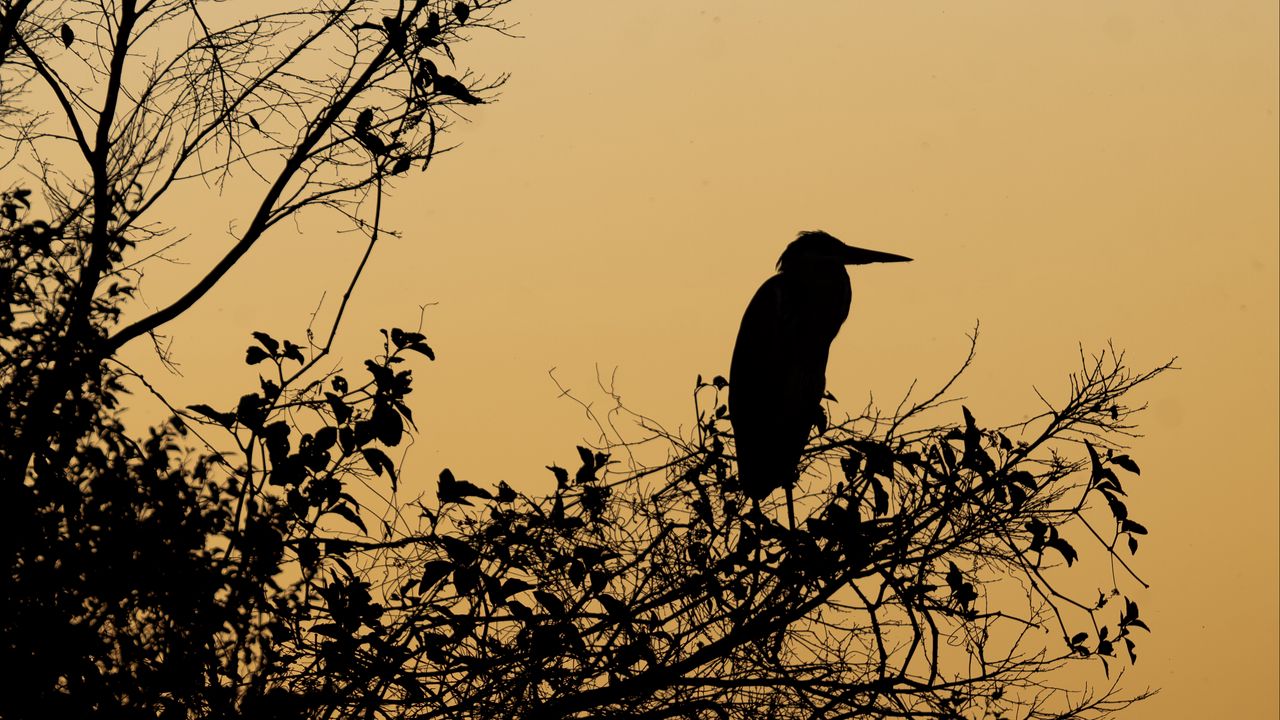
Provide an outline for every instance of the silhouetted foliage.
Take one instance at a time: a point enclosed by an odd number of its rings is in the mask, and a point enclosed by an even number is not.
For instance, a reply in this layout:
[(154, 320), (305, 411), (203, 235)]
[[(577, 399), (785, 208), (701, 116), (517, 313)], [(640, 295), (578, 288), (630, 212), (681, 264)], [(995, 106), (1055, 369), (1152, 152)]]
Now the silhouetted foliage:
[[(1145, 529), (1121, 510), (1118, 468), (1129, 471), (1137, 464), (1115, 451), (1134, 429), (1127, 394), (1171, 366), (1133, 374), (1112, 349), (1083, 360), (1063, 403), (1017, 425), (984, 426), (945, 391), (886, 416), (868, 410), (811, 436), (797, 499), (803, 521), (795, 532), (777, 521), (779, 501), (756, 514), (737, 480), (722, 377), (696, 386), (695, 399), (715, 409), (701, 412), (692, 438), (669, 434), (644, 417), (648, 441), (670, 451), (667, 462), (648, 468), (633, 459), (638, 445), (614, 434), (617, 417), (601, 422), (601, 448), (578, 447), (575, 470), (550, 466), (557, 490), (545, 499), (465, 484), (443, 472), (436, 503), (419, 503), (417, 524), (402, 516), (406, 533), (394, 539), (354, 541), (348, 548), (368, 569), (342, 581), (372, 588), (380, 620), (342, 638), (356, 647), (349, 687), (368, 693), (363, 705), (447, 717), (1102, 717), (1145, 695), (1124, 696), (1117, 681), (1135, 657), (1136, 630), (1147, 630), (1121, 576), (1141, 586), (1128, 561)], [(1055, 690), (1059, 670), (1079, 663), (1097, 663), (1112, 682), (1099, 690)], [(297, 637), (318, 653), (332, 638), (322, 632)], [(930, 426), (926, 414), (955, 421)]]
[[(309, 208), (333, 209), (367, 240), (366, 261), (381, 234), (381, 201), (395, 174), (428, 166), (460, 105), (478, 103), (504, 81), (479, 78), (455, 63), (455, 50), (473, 30), (503, 30), (495, 0), (455, 10), (452, 3), (343, 1), (290, 8), (125, 0), (116, 4), (7, 2), (0, 10), (0, 144), (11, 187), (0, 195), (0, 413), (0, 497), (7, 590), (0, 612), (0, 645), (8, 675), (0, 706), (3, 717), (217, 717), (315, 713), (341, 702), (287, 642), (322, 607), (327, 618), (358, 604), (321, 573), (344, 560), (318, 534), (341, 525), (364, 531), (367, 520), (355, 495), (366, 481), (396, 492), (397, 466), (390, 453), (413, 427), (405, 356), (434, 355), (421, 332), (388, 330), (382, 353), (348, 372), (322, 368), (365, 260), (356, 267), (326, 336), (299, 343), (255, 331), (244, 360), (263, 371), (259, 387), (235, 400), (196, 404), (140, 438), (123, 425), (126, 388), (150, 387), (117, 357), (125, 343), (148, 337), (166, 357), (161, 328), (200, 300), (275, 226)], [(259, 195), (243, 208), (230, 249), (184, 292), (165, 302), (136, 303), (142, 278), (163, 270), (171, 245), (162, 207), (180, 186), (216, 193), (230, 182)], [(317, 681), (306, 697), (285, 694), (294, 676)], [(442, 87), (434, 67), (442, 60), (457, 68)]]
[[(1127, 586), (1140, 583), (1128, 564), (1146, 530), (1126, 501), (1121, 478), (1140, 470), (1122, 446), (1133, 431), (1130, 391), (1171, 366), (1133, 374), (1113, 350), (1085, 357), (1064, 400), (1022, 424), (991, 425), (941, 391), (917, 403), (840, 419), (833, 403), (804, 450), (795, 530), (777, 523), (778, 498), (767, 495), (756, 513), (738, 481), (723, 378), (697, 382), (692, 434), (669, 433), (644, 417), (641, 442), (613, 434), (606, 420), (598, 447), (579, 446), (571, 463), (546, 468), (556, 490), (541, 497), (441, 470), (431, 491), (409, 500), (396, 455), (414, 431), (412, 369), (436, 357), (421, 329), (384, 329), (380, 351), (362, 363), (323, 365), (364, 262), (357, 266), (326, 337), (286, 338), (248, 327), (243, 361), (260, 375), (248, 393), (175, 408), (171, 421), (141, 434), (125, 427), (128, 389), (149, 386), (117, 357), (122, 345), (155, 333), (202, 298), (271, 228), (309, 206), (336, 209), (367, 237), (366, 259), (379, 238), (382, 195), (395, 175), (429, 164), (453, 109), (480, 103), (497, 84), (438, 70), (471, 28), (500, 28), (494, 2), (337, 3), (216, 23), (196, 3), (10, 4), (0, 26), (0, 93), (6, 137), (33, 175), (0, 195), (0, 383), (3, 552), (8, 565), (0, 637), (7, 678), (0, 714), (7, 717), (939, 717), (1099, 717), (1132, 701), (1114, 685), (1075, 693), (1054, 689), (1057, 670), (1097, 662), (1117, 682), (1146, 626)], [(165, 236), (153, 209), (170, 188), (193, 179), (216, 184), (256, 174), (266, 180), (227, 254), (178, 298), (150, 307), (132, 302)], [(155, 66), (140, 66), (148, 34), (166, 26), (180, 43)], [(333, 64), (323, 72), (293, 64), (313, 49)], [(666, 460), (647, 466), (638, 456), (656, 449)]]

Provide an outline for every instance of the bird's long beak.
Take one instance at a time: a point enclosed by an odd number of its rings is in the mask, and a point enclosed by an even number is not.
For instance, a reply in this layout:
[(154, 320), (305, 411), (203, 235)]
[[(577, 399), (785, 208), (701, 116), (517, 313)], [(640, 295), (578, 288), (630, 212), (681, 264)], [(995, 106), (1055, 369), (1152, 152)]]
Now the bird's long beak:
[(855, 265), (890, 262), (907, 262), (912, 260), (911, 258), (890, 253), (860, 248), (846, 245), (841, 262), (847, 265)]

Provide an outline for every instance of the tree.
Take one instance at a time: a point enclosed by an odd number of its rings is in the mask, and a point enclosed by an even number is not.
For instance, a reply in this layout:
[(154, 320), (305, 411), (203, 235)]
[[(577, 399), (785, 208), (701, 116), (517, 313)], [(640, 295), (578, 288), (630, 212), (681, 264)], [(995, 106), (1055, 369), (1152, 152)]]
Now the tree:
[[(282, 221), (319, 208), (335, 212), (367, 238), (366, 260), (380, 238), (382, 197), (400, 173), (425, 169), (443, 149), (438, 141), (461, 107), (482, 103), (503, 82), (452, 69), (456, 49), (475, 29), (503, 30), (498, 13), (506, 1), (396, 3), (342, 0), (233, 16), (222, 4), (169, 0), (125, 0), (119, 3), (4, 3), (0, 25), (0, 117), (10, 188), (0, 196), (0, 281), (6, 302), (0, 305), (0, 407), (0, 508), (8, 585), (0, 625), (13, 688), (1, 701), (6, 718), (53, 711), (68, 715), (228, 715), (269, 701), (285, 668), (274, 649), (290, 618), (306, 612), (309, 554), (284, 543), (311, 535), (327, 516), (361, 522), (346, 489), (356, 459), (383, 473), (395, 472), (382, 447), (399, 443), (409, 377), (395, 366), (406, 352), (432, 353), (419, 333), (391, 331), (387, 353), (369, 361), (367, 384), (320, 372), (365, 261), (357, 265), (326, 336), (299, 346), (260, 334), (247, 359), (273, 366), (276, 373), (224, 413), (202, 405), (182, 414), (213, 418), (231, 434), (214, 450), (180, 418), (140, 439), (125, 431), (119, 409), (129, 370), (117, 358), (120, 347), (147, 337), (163, 347), (158, 331), (193, 306)], [(152, 309), (131, 301), (172, 244), (161, 207), (176, 189), (201, 183), (219, 188), (232, 181), (259, 189), (226, 253), (184, 292)], [(279, 422), (314, 406), (331, 422)]]
[[(381, 351), (355, 368), (324, 367), (362, 260), (325, 334), (299, 343), (254, 330), (244, 360), (261, 371), (259, 385), (240, 397), (175, 409), (172, 421), (138, 435), (125, 425), (126, 382), (146, 383), (116, 357), (123, 345), (155, 334), (195, 304), (281, 221), (313, 207), (334, 210), (367, 236), (366, 260), (381, 234), (381, 201), (398, 174), (427, 167), (456, 108), (479, 103), (501, 83), (441, 71), (472, 27), (497, 29), (502, 1), (396, 4), (351, 1), (229, 20), (218, 5), (127, 0), (117, 5), (14, 2), (4, 8), (0, 83), (13, 172), (33, 172), (0, 196), (0, 328), (4, 541), (7, 589), (0, 617), (9, 688), (0, 698), (0, 714), (132, 717), (981, 717), (1100, 717), (1131, 703), (1118, 684), (1145, 625), (1127, 587), (1142, 583), (1128, 565), (1146, 531), (1126, 506), (1121, 476), (1140, 471), (1122, 445), (1135, 429), (1130, 393), (1172, 366), (1134, 373), (1113, 348), (1082, 359), (1064, 400), (1017, 425), (986, 425), (948, 396), (953, 380), (920, 402), (830, 420), (810, 441), (794, 532), (776, 522), (776, 506), (748, 512), (736, 479), (722, 378), (696, 383), (694, 432), (686, 438), (641, 419), (666, 459), (649, 467), (634, 457), (632, 440), (603, 432), (599, 447), (579, 447), (574, 471), (551, 465), (557, 489), (545, 498), (467, 481), (441, 470), (434, 496), (400, 501), (398, 469), (388, 453), (413, 431), (411, 360), (435, 357), (421, 328), (384, 330)], [(150, 312), (130, 301), (167, 236), (156, 215), (162, 196), (195, 179), (213, 184), (258, 177), (263, 191), (227, 253), (184, 293)], [(1094, 693), (1053, 691), (1058, 669), (1096, 662), (1113, 681)], [(307, 64), (312, 50), (334, 65)]]

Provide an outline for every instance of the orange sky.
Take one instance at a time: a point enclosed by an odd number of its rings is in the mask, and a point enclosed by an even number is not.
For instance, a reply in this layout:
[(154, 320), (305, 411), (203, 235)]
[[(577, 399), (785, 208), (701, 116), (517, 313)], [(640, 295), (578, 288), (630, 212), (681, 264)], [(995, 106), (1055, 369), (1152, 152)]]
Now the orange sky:
[[(1278, 630), (1278, 278), (1277, 6), (1274, 0), (1086, 2), (684, 2), (610, 3), (562, 0), (510, 6), (522, 40), (486, 37), (461, 49), (459, 62), (485, 74), (513, 73), (499, 103), (476, 109), (453, 137), (464, 145), (398, 188), (387, 212), (405, 236), (382, 245), (349, 312), (343, 352), (352, 363), (374, 348), (376, 327), (415, 325), (419, 304), (430, 303), (424, 328), (441, 359), (419, 369), (414, 411), (424, 432), (407, 457), (406, 480), (427, 489), (443, 465), (474, 481), (550, 488), (549, 462), (573, 462), (573, 445), (595, 432), (578, 407), (558, 397), (547, 371), (603, 408), (595, 370), (612, 375), (628, 406), (673, 427), (690, 423), (693, 376), (725, 374), (741, 310), (796, 230), (822, 228), (850, 243), (912, 256), (913, 264), (857, 269), (854, 312), (832, 351), (828, 387), (851, 406), (873, 395), (892, 406), (914, 378), (937, 384), (961, 361), (974, 321), (983, 323), (978, 362), (961, 389), (981, 422), (1011, 422), (1039, 409), (1031, 385), (1060, 398), (1080, 344), (1091, 351), (1114, 339), (1139, 369), (1177, 355), (1182, 369), (1146, 389), (1145, 436), (1132, 447), (1144, 475), (1129, 485), (1135, 517), (1152, 530), (1137, 559), (1154, 589), (1137, 597), (1152, 629), (1128, 685), (1164, 688), (1128, 718), (1277, 717)], [(241, 362), (250, 329), (298, 339), (323, 291), (331, 308), (361, 247), (317, 214), (255, 248), (226, 284), (170, 328), (185, 378), (158, 378), (176, 405), (237, 397), (255, 376)], [(229, 241), (212, 223), (196, 228), (183, 252), (193, 276)], [(171, 286), (148, 280), (148, 301), (164, 302)]]

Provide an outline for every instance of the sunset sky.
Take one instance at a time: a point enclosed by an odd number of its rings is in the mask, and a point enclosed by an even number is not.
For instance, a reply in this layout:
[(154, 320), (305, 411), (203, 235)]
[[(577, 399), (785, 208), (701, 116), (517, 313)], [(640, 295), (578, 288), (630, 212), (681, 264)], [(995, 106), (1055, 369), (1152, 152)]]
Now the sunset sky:
[[(630, 408), (674, 429), (691, 424), (694, 376), (726, 374), (741, 311), (798, 230), (823, 229), (851, 244), (911, 256), (915, 263), (856, 268), (853, 313), (832, 350), (827, 387), (853, 411), (871, 397), (892, 408), (915, 379), (929, 387), (945, 380), (965, 356), (968, 333), (981, 322), (977, 362), (958, 390), (981, 422), (1014, 423), (1042, 409), (1033, 389), (1059, 399), (1080, 356), (1114, 343), (1140, 371), (1177, 355), (1179, 368), (1143, 390), (1142, 433), (1130, 450), (1144, 472), (1128, 484), (1134, 516), (1152, 531), (1136, 560), (1153, 589), (1135, 595), (1152, 630), (1125, 685), (1162, 689), (1127, 718), (1276, 717), (1280, 607), (1278, 603), (1280, 266), (1277, 3), (1273, 0), (994, 1), (612, 2), (518, 0), (506, 9), (519, 38), (484, 35), (459, 49), (459, 65), (488, 76), (512, 74), (497, 103), (473, 109), (449, 137), (462, 145), (396, 187), (386, 213), (404, 236), (381, 245), (349, 310), (342, 352), (352, 364), (376, 348), (378, 327), (414, 327), (424, 304), (423, 327), (440, 360), (418, 366), (414, 413), (422, 432), (404, 460), (406, 484), (427, 491), (443, 466), (468, 479), (538, 491), (554, 484), (544, 465), (574, 461), (574, 445), (597, 434), (581, 407), (562, 397), (548, 373), (602, 411), (612, 403), (596, 384), (602, 375)], [(184, 377), (156, 376), (177, 406), (239, 396), (256, 377), (241, 361), (251, 329), (299, 340), (323, 293), (331, 308), (363, 246), (320, 213), (258, 245), (222, 286), (169, 328)], [(221, 228), (187, 226), (186, 269), (144, 287), (158, 305), (230, 242)], [(142, 343), (128, 351), (145, 366)]]

